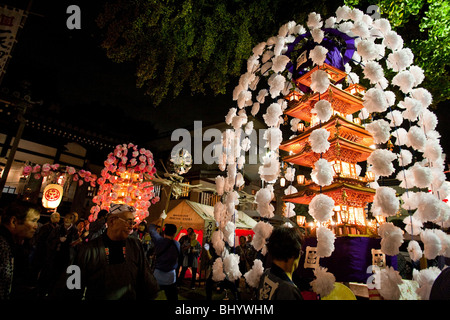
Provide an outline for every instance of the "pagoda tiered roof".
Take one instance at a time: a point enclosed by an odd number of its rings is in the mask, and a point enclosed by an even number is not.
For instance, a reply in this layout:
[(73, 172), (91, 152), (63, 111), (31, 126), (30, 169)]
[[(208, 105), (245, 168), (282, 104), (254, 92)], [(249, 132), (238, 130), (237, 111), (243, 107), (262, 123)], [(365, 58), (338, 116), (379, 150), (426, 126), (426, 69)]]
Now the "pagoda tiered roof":
[(315, 196), (320, 193), (325, 194), (333, 199), (337, 205), (339, 202), (340, 204), (344, 203), (349, 206), (358, 207), (363, 207), (368, 203), (372, 201), (377, 190), (363, 186), (363, 183), (350, 183), (343, 179), (335, 178), (334, 182), (331, 185), (320, 188), (317, 184), (313, 183), (304, 186), (296, 193), (284, 196), (282, 201), (287, 201), (289, 202), (308, 205)]
[(329, 119), (326, 123), (321, 124), (321, 128), (323, 128), (330, 132), (330, 136), (328, 140), (330, 144), (329, 149), (324, 153), (320, 154), (313, 152), (310, 145), (309, 138), (314, 129), (317, 129), (317, 126), (308, 129), (301, 134), (294, 138), (286, 141), (280, 145), (280, 149), (290, 153), (290, 155), (283, 158), (283, 161), (307, 167), (313, 167), (315, 162), (321, 157), (330, 161), (335, 160), (339, 160), (351, 163), (355, 163), (365, 161), (373, 151), (371, 147), (374, 143), (372, 135), (361, 126), (336, 114)]
[(299, 119), (304, 121), (311, 122), (311, 111), (319, 100), (325, 100), (329, 101), (334, 111), (346, 115), (352, 114), (362, 109), (363, 107), (363, 101), (362, 97), (354, 95), (348, 90), (343, 90), (332, 84), (330, 84), (329, 88), (324, 94), (315, 93), (311, 95), (305, 94), (300, 101), (293, 101), (288, 104), (288, 108), (285, 112), (285, 114)]

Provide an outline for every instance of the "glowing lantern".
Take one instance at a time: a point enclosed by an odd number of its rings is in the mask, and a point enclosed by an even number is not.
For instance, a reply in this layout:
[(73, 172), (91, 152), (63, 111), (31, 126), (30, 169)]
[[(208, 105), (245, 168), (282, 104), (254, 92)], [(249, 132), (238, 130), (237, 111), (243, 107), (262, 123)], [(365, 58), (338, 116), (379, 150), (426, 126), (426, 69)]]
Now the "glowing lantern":
[(61, 202), (63, 194), (63, 187), (57, 184), (50, 184), (45, 187), (42, 198), (42, 203), (43, 207), (50, 209), (56, 209), (59, 205)]
[(296, 217), (297, 221), (297, 225), (300, 226), (304, 226), (306, 221), (306, 217), (305, 216), (297, 215)]
[(297, 175), (297, 180), (298, 184), (304, 184), (305, 182), (305, 176), (303, 175)]

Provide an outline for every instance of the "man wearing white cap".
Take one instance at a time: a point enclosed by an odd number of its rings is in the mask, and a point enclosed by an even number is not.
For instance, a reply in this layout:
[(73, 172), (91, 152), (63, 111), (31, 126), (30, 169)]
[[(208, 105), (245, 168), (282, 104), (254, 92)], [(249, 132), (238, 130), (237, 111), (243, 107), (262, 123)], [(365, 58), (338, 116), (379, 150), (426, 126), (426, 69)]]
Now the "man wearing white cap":
[(156, 298), (159, 289), (156, 280), (152, 274), (141, 243), (133, 237), (129, 237), (135, 224), (135, 208), (124, 204), (111, 204), (109, 213), (107, 217), (107, 229), (102, 235), (84, 244), (80, 249), (77, 262), (81, 270), (81, 291), (85, 291), (84, 296), (86, 300), (148, 300)]

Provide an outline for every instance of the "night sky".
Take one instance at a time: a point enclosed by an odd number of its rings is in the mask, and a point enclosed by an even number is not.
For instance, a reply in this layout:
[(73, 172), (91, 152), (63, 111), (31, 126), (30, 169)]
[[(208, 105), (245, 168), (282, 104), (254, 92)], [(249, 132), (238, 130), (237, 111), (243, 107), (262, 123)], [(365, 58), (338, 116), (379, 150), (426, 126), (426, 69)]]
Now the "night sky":
[[(30, 81), (33, 100), (44, 100), (43, 109), (60, 115), (70, 121), (116, 133), (135, 136), (137, 141), (147, 141), (178, 128), (192, 128), (195, 120), (202, 120), (205, 125), (222, 122), (229, 108), (234, 105), (230, 95), (213, 96), (201, 95), (193, 96), (188, 92), (182, 92), (179, 98), (175, 99), (168, 98), (155, 108), (150, 98), (135, 86), (135, 66), (131, 63), (116, 63), (108, 59), (105, 52), (101, 47), (102, 35), (95, 21), (102, 8), (103, 1), (59, 1), (55, 2), (34, 0), (32, 4), (31, 12), (25, 26), (21, 32), (5, 77), (2, 86), (17, 87), (24, 80)], [(66, 26), (66, 20), (71, 15), (66, 13), (67, 6), (77, 4), (81, 10), (81, 30), (69, 30)], [(12, 6), (26, 8), (28, 1), (9, 1)], [(238, 79), (228, 91), (231, 92)]]

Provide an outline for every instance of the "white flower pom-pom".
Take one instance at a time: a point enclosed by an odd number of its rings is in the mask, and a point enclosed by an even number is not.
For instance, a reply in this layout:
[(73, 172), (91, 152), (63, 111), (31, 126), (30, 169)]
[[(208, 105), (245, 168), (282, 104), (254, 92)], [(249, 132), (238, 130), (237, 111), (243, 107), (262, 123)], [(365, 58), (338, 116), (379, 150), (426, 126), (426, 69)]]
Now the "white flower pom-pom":
[(369, 80), (371, 84), (375, 84), (383, 80), (384, 78), (384, 72), (382, 67), (378, 62), (374, 61), (370, 61), (365, 64), (363, 71), (364, 75), (365, 78)]
[(441, 240), (437, 234), (435, 233), (433, 229), (425, 229), (420, 233), (420, 238), (424, 245), (424, 248), (423, 253), (425, 258), (429, 260), (431, 260), (435, 258), (440, 253), (442, 249)]
[(330, 132), (323, 128), (321, 128), (313, 131), (310, 135), (309, 140), (312, 150), (316, 153), (322, 153), (326, 152), (329, 148), (330, 147), (330, 143), (328, 141), (329, 135), (330, 137)]
[(407, 248), (407, 250), (412, 261), (414, 261), (414, 262), (419, 260), (422, 258), (423, 254), (422, 250), (418, 242), (414, 240), (410, 240), (408, 245)]
[(283, 212), (283, 214), (286, 218), (290, 218), (295, 216), (296, 214), (295, 210), (294, 212), (295, 206), (295, 204), (294, 203), (286, 202), (285, 205)]
[(428, 135), (430, 131), (435, 130), (438, 123), (438, 120), (436, 114), (431, 111), (427, 109), (426, 109), (424, 110), (423, 110), (422, 114), (419, 119), (419, 124), (424, 130)]
[(324, 62), (326, 58), (328, 51), (325, 47), (318, 45), (311, 50), (309, 54), (309, 58), (312, 60), (313, 64), (321, 66)]
[(391, 26), (389, 20), (385, 19), (386, 18), (382, 18), (380, 19), (376, 19), (373, 24), (374, 27), (382, 32), (383, 36), (384, 35), (388, 34), (391, 30)]
[(432, 222), (439, 218), (441, 211), (441, 201), (436, 196), (431, 193), (419, 192), (418, 194), (419, 200), (416, 212), (413, 214), (416, 218), (423, 222), (431, 221)]
[(406, 94), (410, 92), (414, 86), (414, 85), (416, 81), (415, 77), (412, 75), (410, 71), (404, 70), (395, 75), (392, 80), (392, 84), (398, 86), (402, 92)]
[(384, 149), (377, 149), (368, 157), (367, 162), (368, 164), (372, 165), (372, 171), (375, 175), (382, 176), (390, 176), (395, 170), (395, 169), (392, 163), (396, 158), (396, 155), (392, 152), (388, 150)]
[(271, 95), (272, 98), (276, 98), (284, 88), (286, 80), (286, 78), (279, 74), (275, 73), (269, 78), (268, 83), (270, 87), (269, 91)]
[(416, 289), (416, 292), (421, 299), (422, 300), (429, 300), (432, 287), (436, 278), (440, 275), (441, 271), (439, 268), (435, 267), (429, 267), (431, 268), (423, 269), (419, 271), (417, 269), (413, 269), (413, 280), (418, 281), (419, 288)]
[(280, 122), (280, 117), (282, 116), (283, 112), (281, 108), (281, 105), (277, 103), (272, 103), (267, 109), (266, 113), (263, 116), (265, 122), (269, 127), (273, 127), (277, 126)]
[(273, 64), (272, 66), (272, 70), (276, 73), (278, 73), (284, 71), (288, 62), (290, 61), (290, 58), (285, 55), (278, 55), (272, 59)]
[(423, 88), (415, 88), (417, 89), (413, 89), (411, 93), (412, 97), (420, 102), (424, 108), (427, 108), (432, 102), (432, 97), (431, 93), (427, 90)]
[(262, 180), (263, 180), (270, 183), (270, 182), (274, 182), (278, 178), (280, 171), (280, 163), (278, 159), (275, 154), (269, 154), (263, 157), (263, 163), (264, 164), (259, 167), (258, 172)]
[(380, 289), (378, 289), (381, 296), (386, 300), (399, 300), (401, 292), (399, 286), (403, 281), (398, 271), (397, 271), (392, 267), (382, 268), (379, 272), (380, 278)]
[(361, 40), (357, 45), (357, 52), (361, 57), (363, 60), (368, 61), (378, 58), (378, 50), (376, 45), (373, 41), (369, 40)]
[(216, 191), (219, 196), (223, 195), (224, 191), (225, 178), (222, 176), (218, 176), (215, 178), (216, 190)]
[(319, 119), (320, 121), (324, 122), (328, 121), (331, 117), (333, 113), (333, 110), (331, 105), (329, 101), (325, 100), (320, 100), (315, 104), (313, 110), (312, 108), (311, 113), (315, 113)]
[(387, 114), (386, 117), (390, 122), (390, 126), (393, 127), (398, 127), (402, 124), (404, 120), (402, 114), (399, 110), (393, 110), (393, 111)]
[(411, 235), (418, 235), (421, 233), (423, 225), (423, 223), (419, 220), (413, 216), (409, 216), (409, 217), (404, 218), (403, 223), (406, 225), (405, 228), (404, 228), (407, 233)]
[(334, 285), (336, 281), (335, 277), (332, 273), (328, 272), (327, 273), (327, 268), (324, 268), (320, 267), (316, 269), (315, 268), (314, 273), (316, 279), (310, 282), (313, 291), (323, 297), (324, 297), (330, 294), (334, 289)]
[(379, 119), (374, 121), (366, 126), (366, 130), (370, 132), (372, 135), (376, 144), (386, 143), (388, 140), (390, 136), (390, 126), (388, 122), (382, 119)]
[(226, 117), (225, 118), (225, 122), (229, 125), (231, 125), (232, 119), (236, 116), (237, 108), (230, 108), (228, 113)]
[(315, 219), (320, 222), (325, 222), (329, 220), (332, 216), (334, 214), (333, 209), (335, 205), (334, 200), (330, 197), (324, 194), (317, 194), (311, 201), (309, 205), (309, 214)]
[(439, 238), (440, 240), (441, 246), (441, 250), (439, 253), (439, 255), (446, 257), (450, 257), (450, 235), (446, 234), (443, 230), (439, 229), (434, 229), (434, 231)]
[(330, 257), (333, 252), (335, 248), (334, 246), (335, 236), (333, 232), (332, 231), (325, 227), (319, 227), (317, 230), (317, 256), (320, 257)]
[(228, 243), (230, 247), (233, 247), (235, 244), (235, 232), (236, 226), (233, 222), (229, 221), (225, 226), (225, 227), (223, 230), (224, 238), (227, 243)]
[(387, 255), (394, 256), (399, 254), (399, 248), (403, 242), (403, 231), (399, 228), (393, 225), (392, 223), (388, 222), (389, 223), (384, 223), (380, 225), (378, 233), (382, 237), (381, 244), (381, 251)]
[(364, 99), (363, 104), (366, 109), (369, 113), (378, 112), (385, 112), (389, 106), (388, 101), (388, 100), (385, 93), (382, 89), (376, 88), (372, 88), (368, 90), (364, 96), (363, 101)]
[(415, 80), (414, 87), (415, 87), (421, 84), (425, 78), (424, 71), (419, 67), (414, 65), (409, 68), (409, 69), (412, 75), (414, 76)]
[(324, 31), (319, 28), (316, 28), (311, 31), (311, 35), (313, 38), (314, 42), (319, 43), (321, 43), (324, 37)]
[(241, 273), (239, 269), (239, 262), (240, 258), (238, 254), (230, 253), (228, 254), (227, 254), (223, 260), (223, 264), (225, 273), (230, 281), (234, 281), (240, 278), (242, 274)]
[(313, 29), (322, 27), (323, 23), (321, 19), (321, 15), (317, 13), (313, 12), (311, 12), (308, 16), (307, 24), (308, 28)]
[(425, 188), (429, 187), (432, 181), (432, 176), (431, 169), (428, 167), (421, 166), (419, 163), (415, 163), (409, 170), (411, 170), (413, 174), (414, 178), (415, 186), (419, 188)]
[(225, 244), (223, 240), (223, 234), (221, 230), (218, 230), (214, 231), (211, 237), (211, 242), (213, 246), (213, 247), (218, 255), (222, 255), (223, 251), (224, 253)]
[(259, 221), (253, 228), (255, 235), (253, 236), (251, 244), (255, 249), (256, 251), (260, 251), (266, 244), (267, 240), (270, 236), (274, 227), (270, 224), (262, 221)]
[(336, 17), (330, 17), (326, 19), (325, 24), (325, 28), (333, 28), (336, 22)]
[(399, 199), (397, 198), (395, 189), (388, 187), (379, 187), (376, 191), (374, 198), (372, 210), (376, 211), (378, 214), (378, 210), (383, 216), (388, 217), (396, 215), (399, 208)]
[(261, 275), (263, 274), (264, 270), (262, 261), (258, 259), (255, 259), (252, 266), (251, 270), (250, 270), (244, 274), (244, 278), (245, 278), (247, 283), (250, 287), (257, 288), (258, 288)]
[(277, 127), (271, 127), (266, 130), (264, 134), (263, 139), (267, 141), (265, 147), (272, 151), (278, 150), (278, 148), (283, 140), (282, 133), (282, 131)]
[(355, 22), (353, 27), (351, 30), (353, 34), (361, 38), (366, 38), (370, 37), (370, 35), (369, 26), (364, 21), (360, 20)]
[(398, 105), (399, 108), (406, 109), (402, 114), (405, 119), (412, 121), (416, 121), (418, 116), (423, 110), (424, 109), (422, 104), (419, 100), (408, 97), (407, 97), (403, 100), (405, 101), (400, 101)]
[(412, 153), (408, 150), (404, 149), (402, 149), (399, 154), (399, 158), (398, 158), (400, 167), (401, 166), (404, 167), (408, 165), (412, 162), (412, 157), (413, 157)]
[(409, 145), (408, 136), (408, 132), (403, 128), (398, 128), (392, 132), (392, 136), (395, 137), (395, 145), (399, 146), (404, 145)]
[(350, 19), (350, 15), (352, 10), (351, 8), (345, 5), (344, 6), (340, 6), (336, 11), (336, 22), (338, 22), (339, 24), (340, 21)]
[(224, 225), (226, 222), (226, 206), (220, 201), (218, 201), (214, 206), (214, 218), (219, 225)]
[(316, 92), (323, 94), (328, 88), (330, 84), (330, 81), (328, 75), (325, 71), (321, 70), (316, 70), (311, 76), (311, 84), (310, 86), (313, 91)]
[(298, 192), (298, 190), (293, 186), (292, 185), (288, 186), (284, 191), (284, 194), (287, 195), (294, 194)]
[(212, 268), (212, 279), (213, 281), (218, 282), (223, 281), (226, 277), (225, 273), (223, 271), (223, 261), (221, 257), (218, 257), (214, 262)]
[(331, 184), (333, 180), (334, 171), (331, 164), (327, 160), (322, 158), (322, 159), (317, 160), (314, 165), (314, 168), (311, 173), (311, 179), (317, 184), (321, 186), (327, 186)]
[(384, 45), (393, 51), (399, 50), (403, 48), (403, 44), (404, 44), (402, 37), (397, 34), (396, 32), (391, 30), (386, 33), (382, 43)]
[(403, 49), (398, 50), (388, 55), (387, 62), (387, 66), (393, 70), (393, 71), (398, 72), (403, 70), (410, 66), (413, 63), (414, 55), (411, 50), (412, 49), (407, 48), (403, 48)]

